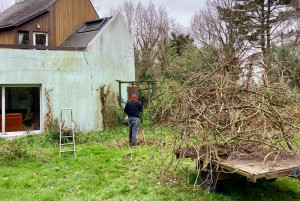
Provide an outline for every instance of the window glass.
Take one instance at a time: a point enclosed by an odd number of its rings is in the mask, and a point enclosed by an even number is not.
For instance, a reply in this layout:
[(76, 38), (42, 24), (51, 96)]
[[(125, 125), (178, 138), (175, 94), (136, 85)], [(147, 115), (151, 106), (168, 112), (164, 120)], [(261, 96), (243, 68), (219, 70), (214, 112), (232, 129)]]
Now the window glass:
[(19, 32), (19, 45), (29, 45), (29, 32)]
[(35, 33), (35, 45), (40, 46), (38, 45), (42, 46), (46, 46), (48, 45), (47, 42), (47, 34), (45, 33)]
[(5, 132), (27, 131), (28, 130), (40, 130), (40, 92), (38, 87), (6, 87), (5, 90)]
[(94, 22), (89, 22), (85, 23), (85, 25), (81, 28), (83, 29), (80, 29), (79, 33), (81, 33), (91, 31), (97, 30), (100, 26), (101, 24), (104, 20), (105, 19), (100, 19), (102, 20), (92, 21)]

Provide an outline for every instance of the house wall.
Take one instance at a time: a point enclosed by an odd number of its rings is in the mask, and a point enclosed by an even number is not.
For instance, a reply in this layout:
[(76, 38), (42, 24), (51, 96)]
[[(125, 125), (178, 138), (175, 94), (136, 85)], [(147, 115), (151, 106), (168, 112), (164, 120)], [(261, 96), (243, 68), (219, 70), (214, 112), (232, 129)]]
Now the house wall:
[(60, 0), (55, 3), (55, 10), (56, 42), (56, 46), (60, 46), (71, 34), (73, 34), (76, 29), (85, 22), (91, 20), (98, 19), (99, 17), (90, 1), (91, 0)]
[(12, 29), (8, 29), (10, 30), (4, 30), (0, 32), (0, 44), (14, 44), (14, 30)]
[[(32, 38), (33, 32), (40, 32), (47, 33), (48, 35), (48, 39), (52, 39), (48, 41), (48, 46), (54, 46), (55, 44), (55, 36), (53, 30), (51, 33), (51, 29), (53, 29), (53, 23), (50, 18), (52, 14), (51, 12), (47, 12), (43, 14), (21, 25), (15, 28), (15, 40), (14, 44), (18, 45), (18, 32), (21, 31), (30, 31), (31, 43), (33, 43)], [(40, 28), (37, 28), (37, 25), (40, 25)], [(53, 39), (54, 37), (54, 41)]]
[[(134, 80), (134, 63), (133, 42), (121, 17), (118, 15), (109, 22), (106, 26), (90, 44), (87, 50), (83, 52), (67, 51), (51, 51), (0, 49), (0, 86), (7, 85), (34, 85), (42, 87), (42, 101), (41, 105), (42, 109), (42, 119), (41, 126), (43, 129), (44, 117), (48, 110), (47, 105), (47, 100), (45, 96), (45, 90), (53, 90), (50, 95), (54, 118), (58, 118), (62, 108), (72, 108), (74, 120), (81, 131), (97, 130), (102, 128), (102, 121), (100, 95), (100, 87), (104, 85), (111, 86), (111, 91), (118, 95), (118, 83), (114, 80)], [(123, 96), (126, 97), (126, 87), (124, 87)]]
[[(85, 22), (92, 20), (100, 18), (89, 0), (58, 0), (47, 9), (47, 12), (24, 23), (13, 28), (8, 31), (0, 31), (0, 44), (13, 44), (18, 45), (18, 36), (17, 32), (20, 30), (27, 31), (31, 31), (31, 38), (33, 31), (40, 32), (48, 32), (48, 46), (57, 47), (61, 45), (77, 28)], [(41, 28), (37, 30), (37, 24), (39, 24)]]
[[(99, 79), (93, 79), (92, 82), (93, 88), (99, 89), (99, 87), (104, 85), (109, 86), (112, 94), (119, 96), (119, 86), (116, 80), (129, 81), (135, 81), (134, 52), (133, 40), (121, 16), (122, 15), (116, 15), (98, 35), (94, 41), (92, 41), (88, 49), (91, 54), (90, 56), (92, 59), (90, 64), (92, 68), (92, 73), (94, 78), (101, 78)], [(122, 85), (122, 96), (124, 103), (127, 99), (127, 85)], [(100, 115), (95, 117), (95, 126), (100, 127), (103, 125), (97, 125), (97, 123), (102, 122), (102, 116)], [(92, 105), (94, 106), (93, 110), (101, 111), (101, 105), (97, 101)], [(98, 100), (100, 99), (98, 91), (93, 91), (95, 99), (93, 100)]]
[[(45, 13), (33, 19), (32, 20), (25, 23), (16, 28), (16, 30), (28, 31), (43, 32), (49, 32), (50, 26), (49, 28), (50, 18), (50, 13), (48, 12)], [(40, 29), (37, 28), (37, 25), (40, 25)]]

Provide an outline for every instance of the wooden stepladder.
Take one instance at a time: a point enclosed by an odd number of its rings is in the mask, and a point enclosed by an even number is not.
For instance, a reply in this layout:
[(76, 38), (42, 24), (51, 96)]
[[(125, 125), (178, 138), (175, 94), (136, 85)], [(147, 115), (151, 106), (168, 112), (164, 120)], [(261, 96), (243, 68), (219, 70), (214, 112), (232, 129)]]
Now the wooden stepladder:
[[(68, 108), (65, 108), (61, 110), (60, 119), (60, 130), (59, 149), (59, 157), (61, 157), (61, 153), (72, 152), (74, 153), (74, 157), (76, 158), (75, 144), (75, 133), (74, 135), (75, 125), (73, 120), (72, 111), (72, 110)], [(67, 111), (69, 111), (70, 115), (69, 122), (70, 120), (69, 126), (64, 124), (66, 124), (66, 117), (65, 119), (63, 114)], [(62, 147), (71, 147), (69, 146), (73, 146), (73, 149), (62, 149)]]

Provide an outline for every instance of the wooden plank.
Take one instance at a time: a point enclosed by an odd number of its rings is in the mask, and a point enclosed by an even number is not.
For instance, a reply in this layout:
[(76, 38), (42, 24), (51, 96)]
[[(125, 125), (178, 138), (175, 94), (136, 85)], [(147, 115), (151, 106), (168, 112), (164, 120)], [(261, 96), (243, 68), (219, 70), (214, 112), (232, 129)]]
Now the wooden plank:
[(11, 29), (5, 30), (1, 30), (0, 35), (0, 44), (14, 44), (14, 39), (15, 41), (14, 34), (14, 30), (12, 27)]
[(266, 162), (263, 166), (263, 160), (243, 160), (227, 161), (225, 160), (220, 162), (220, 166), (225, 169), (231, 172), (234, 172), (241, 175), (245, 176), (251, 180), (252, 182), (256, 182), (257, 179), (267, 179), (267, 180), (285, 176), (290, 176), (291, 172), (296, 168), (300, 166), (300, 156), (295, 155), (290, 157), (276, 160), (273, 165), (273, 161), (270, 161)]
[(60, 46), (71, 34), (73, 34), (76, 29), (85, 22), (91, 20), (98, 19), (99, 17), (89, 0), (60, 0), (55, 3), (56, 19), (55, 18), (56, 28), (56, 46)]
[(38, 17), (45, 13), (49, 11), (48, 10), (44, 10), (36, 14), (29, 18), (27, 18), (23, 21), (22, 21), (15, 25), (15, 26), (19, 26), (22, 25), (27, 22), (31, 22), (33, 19), (38, 18), (40, 18)]
[(19, 45), (12, 45), (0, 44), (0, 49), (26, 49), (31, 50), (35, 49), (38, 50), (49, 50), (66, 51), (82, 51), (86, 50), (86, 47), (57, 47), (41, 46), (35, 46)]

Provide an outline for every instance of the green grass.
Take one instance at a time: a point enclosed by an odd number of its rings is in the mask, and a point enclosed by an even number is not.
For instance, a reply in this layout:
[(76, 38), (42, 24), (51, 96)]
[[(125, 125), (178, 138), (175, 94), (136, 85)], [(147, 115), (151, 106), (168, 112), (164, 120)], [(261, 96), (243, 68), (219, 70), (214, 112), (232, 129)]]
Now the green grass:
[[(3, 154), (0, 160), (0, 200), (96, 200), (195, 200), (300, 200), (300, 182), (290, 178), (281, 178), (273, 182), (260, 182), (253, 184), (242, 177), (225, 182), (222, 193), (211, 194), (204, 191), (198, 184), (193, 192), (195, 174), (194, 167), (187, 169), (188, 165), (183, 166), (176, 175), (176, 181), (170, 181), (167, 175), (164, 181), (159, 180), (160, 164), (168, 162), (163, 159), (165, 155), (155, 148), (151, 143), (146, 146), (131, 147), (127, 146), (127, 128), (118, 128), (97, 133), (77, 134), (77, 156), (76, 160), (70, 153), (63, 154), (61, 158), (58, 157), (58, 147), (49, 140), (49, 134), (44, 134), (37, 136), (24, 138), (11, 142), (0, 141), (0, 145), (17, 144), (13, 150), (18, 153), (27, 153), (26, 157), (16, 157), (12, 155), (8, 156)], [(151, 132), (146, 132), (147, 137), (152, 140), (158, 138), (153, 138)], [(185, 164), (190, 164), (187, 158)], [(187, 176), (191, 169), (192, 173)], [(166, 135), (161, 133), (161, 137)]]

